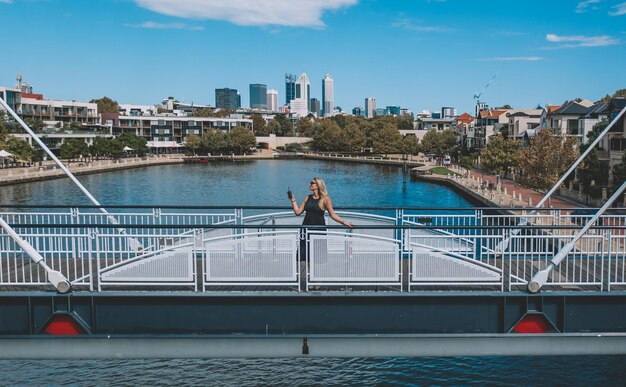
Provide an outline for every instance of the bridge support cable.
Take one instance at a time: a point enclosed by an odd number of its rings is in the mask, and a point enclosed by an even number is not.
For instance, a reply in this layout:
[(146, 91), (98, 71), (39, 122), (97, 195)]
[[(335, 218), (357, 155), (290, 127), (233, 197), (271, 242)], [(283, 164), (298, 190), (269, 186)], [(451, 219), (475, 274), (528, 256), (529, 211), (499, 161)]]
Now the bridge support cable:
[[(545, 203), (558, 188), (564, 183), (567, 178), (596, 146), (602, 139), (618, 122), (626, 113), (626, 106), (607, 126), (587, 148), (554, 185), (542, 198), (533, 209), (533, 210), (528, 213), (528, 216), (534, 215)], [(509, 235), (496, 249), (503, 253), (507, 249), (511, 236), (516, 235), (521, 230), (517, 229), (513, 229)], [(528, 224), (528, 218), (524, 216), (517, 225), (524, 226)]]
[[(56, 156), (30, 128), (8, 104), (0, 97), (0, 104), (20, 125), (56, 164), (70, 179), (87, 197), (94, 205), (98, 206), (100, 211), (106, 215), (109, 222), (114, 225), (119, 225), (119, 223), (115, 217), (110, 214), (107, 210), (103, 208), (99, 202), (82, 184), (74, 175)], [(129, 238), (129, 246), (135, 250), (141, 250), (143, 247), (139, 241), (134, 238)], [(123, 228), (117, 228), (121, 235), (125, 235), (127, 231)]]
[(528, 285), (528, 290), (532, 293), (537, 293), (547, 281), (552, 270), (561, 263), (564, 258), (574, 249), (578, 240), (587, 232), (589, 228), (593, 226), (599, 218), (613, 203), (622, 193), (626, 188), (626, 181), (624, 181), (620, 187), (597, 212), (572, 239), (572, 240), (564, 245), (551, 260), (547, 267), (534, 275)]
[(0, 226), (22, 249), (31, 259), (36, 264), (42, 267), (45, 271), (49, 282), (56, 288), (59, 293), (68, 293), (71, 289), (71, 284), (61, 272), (54, 270), (47, 265), (44, 259), (39, 252), (38, 252), (25, 240), (20, 237), (11, 226), (4, 221), (4, 219), (0, 218)]

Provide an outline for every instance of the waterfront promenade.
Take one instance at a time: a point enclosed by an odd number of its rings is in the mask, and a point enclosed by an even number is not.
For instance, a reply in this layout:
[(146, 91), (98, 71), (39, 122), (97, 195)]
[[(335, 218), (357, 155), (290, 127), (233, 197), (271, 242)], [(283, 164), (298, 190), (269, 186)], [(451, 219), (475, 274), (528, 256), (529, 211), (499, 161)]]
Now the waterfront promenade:
[[(160, 155), (162, 156), (140, 157), (135, 157), (116, 159), (75, 161), (69, 162), (65, 161), (64, 164), (76, 175), (80, 175), (143, 167), (161, 165), (183, 163), (182, 155)], [(5, 185), (66, 177), (65, 173), (52, 161), (45, 161), (41, 166), (37, 165), (29, 167), (12, 168), (0, 169), (0, 185)]]

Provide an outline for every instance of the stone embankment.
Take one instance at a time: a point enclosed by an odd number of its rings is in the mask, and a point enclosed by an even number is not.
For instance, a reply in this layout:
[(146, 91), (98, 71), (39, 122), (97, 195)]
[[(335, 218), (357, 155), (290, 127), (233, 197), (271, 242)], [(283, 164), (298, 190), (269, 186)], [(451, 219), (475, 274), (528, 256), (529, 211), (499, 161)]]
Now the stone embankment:
[[(123, 158), (114, 160), (101, 160), (66, 162), (64, 163), (74, 175), (80, 175), (143, 167), (159, 165), (177, 164), (183, 162), (183, 155), (162, 155), (160, 156)], [(52, 161), (47, 161), (38, 166), (0, 169), (0, 185), (5, 185), (43, 180), (61, 178), (66, 176), (64, 172)]]
[(414, 156), (409, 156), (406, 158), (395, 156), (386, 157), (378, 156), (357, 156), (345, 154), (333, 153), (313, 153), (309, 152), (303, 154), (302, 158), (320, 160), (330, 160), (347, 162), (372, 164), (391, 165), (413, 167), (422, 166), (426, 161), (425, 159)]

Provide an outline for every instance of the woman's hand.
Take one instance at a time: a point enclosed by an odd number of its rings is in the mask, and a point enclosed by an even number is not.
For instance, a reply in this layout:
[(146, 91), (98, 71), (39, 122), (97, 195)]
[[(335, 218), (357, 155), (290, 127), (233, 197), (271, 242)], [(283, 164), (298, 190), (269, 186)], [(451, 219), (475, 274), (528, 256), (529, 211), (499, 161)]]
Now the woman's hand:
[(355, 228), (354, 227), (354, 225), (348, 222), (344, 221), (342, 221), (342, 225), (343, 225), (351, 229)]

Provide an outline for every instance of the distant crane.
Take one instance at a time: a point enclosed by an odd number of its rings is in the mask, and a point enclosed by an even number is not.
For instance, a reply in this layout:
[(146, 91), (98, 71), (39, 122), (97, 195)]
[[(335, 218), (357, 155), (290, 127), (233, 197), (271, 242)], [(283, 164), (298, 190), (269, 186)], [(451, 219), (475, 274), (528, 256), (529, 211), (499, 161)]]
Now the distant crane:
[(476, 101), (476, 114), (477, 116), (480, 109), (480, 100), (479, 100), (482, 95), (487, 89), (497, 76), (496, 72), (480, 92), (475, 92), (473, 97)]

